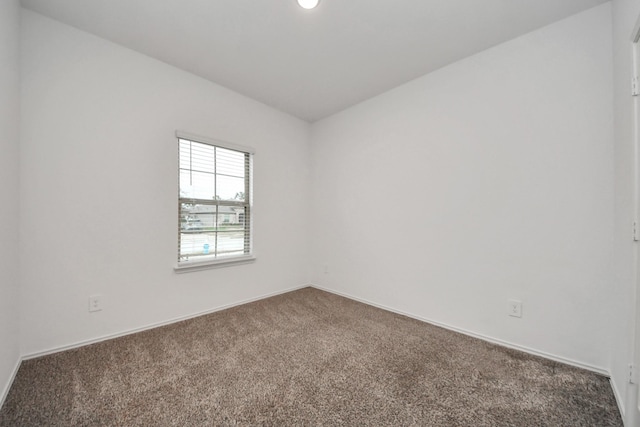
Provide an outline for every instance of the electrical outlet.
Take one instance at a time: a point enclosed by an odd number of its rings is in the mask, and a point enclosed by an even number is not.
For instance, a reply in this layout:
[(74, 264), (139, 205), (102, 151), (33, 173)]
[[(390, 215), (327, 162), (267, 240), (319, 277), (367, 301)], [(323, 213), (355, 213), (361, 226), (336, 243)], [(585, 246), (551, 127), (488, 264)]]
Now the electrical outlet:
[(324, 274), (328, 274), (329, 272), (329, 270), (328, 265), (324, 265), (323, 268), (323, 270)]
[(510, 299), (508, 300), (507, 313), (508, 315), (514, 317), (521, 318), (522, 316), (522, 302), (517, 300)]
[(102, 296), (100, 295), (93, 295), (89, 297), (89, 312), (94, 312), (103, 310), (102, 309)]

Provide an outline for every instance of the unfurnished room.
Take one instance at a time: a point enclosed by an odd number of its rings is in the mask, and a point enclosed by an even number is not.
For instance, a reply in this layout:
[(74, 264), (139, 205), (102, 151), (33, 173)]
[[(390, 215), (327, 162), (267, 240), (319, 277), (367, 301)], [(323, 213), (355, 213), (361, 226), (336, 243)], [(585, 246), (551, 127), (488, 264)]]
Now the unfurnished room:
[(640, 426), (640, 251), (640, 2), (633, 0), (0, 0), (0, 426), (348, 425), (395, 426)]

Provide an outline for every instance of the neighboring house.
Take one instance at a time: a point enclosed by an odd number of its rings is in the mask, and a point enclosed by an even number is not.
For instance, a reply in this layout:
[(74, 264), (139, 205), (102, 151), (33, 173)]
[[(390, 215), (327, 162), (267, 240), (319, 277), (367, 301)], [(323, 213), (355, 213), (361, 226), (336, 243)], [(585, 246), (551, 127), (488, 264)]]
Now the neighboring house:
[[(185, 205), (182, 210), (185, 215), (182, 228), (186, 230), (195, 230), (221, 226), (227, 224), (241, 224), (244, 220), (244, 207), (204, 205)], [(216, 211), (217, 213), (217, 223), (216, 220)]]

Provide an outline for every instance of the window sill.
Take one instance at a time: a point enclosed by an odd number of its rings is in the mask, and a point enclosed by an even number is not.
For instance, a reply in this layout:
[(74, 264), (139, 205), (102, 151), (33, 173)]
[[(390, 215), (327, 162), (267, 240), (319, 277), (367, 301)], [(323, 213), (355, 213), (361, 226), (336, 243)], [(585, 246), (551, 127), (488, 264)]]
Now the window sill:
[(225, 267), (243, 264), (252, 263), (257, 259), (252, 255), (245, 256), (225, 258), (212, 260), (200, 261), (187, 261), (180, 263), (174, 267), (175, 273), (182, 273), (205, 270), (208, 269)]

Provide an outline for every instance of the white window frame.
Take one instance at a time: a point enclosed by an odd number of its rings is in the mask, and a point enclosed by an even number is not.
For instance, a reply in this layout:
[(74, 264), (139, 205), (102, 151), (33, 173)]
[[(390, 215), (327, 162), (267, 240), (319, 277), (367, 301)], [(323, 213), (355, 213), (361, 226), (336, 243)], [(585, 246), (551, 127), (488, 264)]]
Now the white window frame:
[[(250, 147), (230, 143), (201, 136), (181, 131), (176, 131), (176, 139), (179, 148), (180, 144), (180, 140), (187, 140), (212, 146), (242, 152), (249, 155), (248, 182), (245, 194), (246, 200), (246, 204), (250, 213), (247, 221), (245, 216), (246, 227), (248, 227), (249, 237), (248, 242), (249, 248), (248, 252), (242, 255), (235, 255), (211, 258), (191, 260), (180, 260), (180, 240), (181, 232), (180, 209), (181, 204), (184, 200), (180, 195), (180, 185), (179, 181), (180, 169), (179, 164), (177, 169), (178, 175), (178, 187), (177, 204), (178, 208), (177, 219), (177, 228), (178, 242), (177, 253), (178, 261), (174, 269), (175, 273), (180, 273), (241, 264), (252, 263), (256, 260), (253, 250), (253, 237), (254, 233), (253, 226), (253, 164), (254, 149)], [(227, 205), (228, 203), (221, 203), (219, 205)], [(180, 155), (178, 152), (178, 160)], [(195, 201), (198, 199), (190, 199)]]

